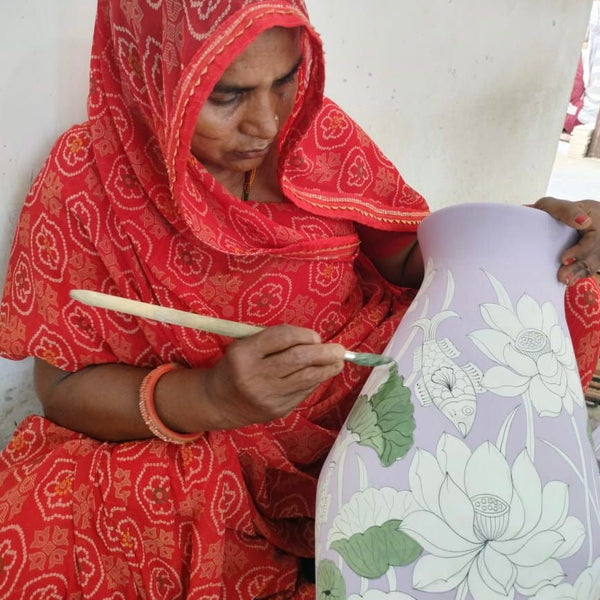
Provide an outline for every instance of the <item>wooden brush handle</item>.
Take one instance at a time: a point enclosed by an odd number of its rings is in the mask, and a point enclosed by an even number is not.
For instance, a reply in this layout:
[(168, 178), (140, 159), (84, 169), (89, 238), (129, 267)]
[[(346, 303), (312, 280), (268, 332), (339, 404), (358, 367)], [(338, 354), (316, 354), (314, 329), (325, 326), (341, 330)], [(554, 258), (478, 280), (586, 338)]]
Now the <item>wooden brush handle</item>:
[(262, 327), (206, 316), (143, 302), (103, 293), (89, 290), (73, 289), (69, 294), (71, 298), (88, 305), (124, 313), (152, 320), (200, 330), (234, 338), (241, 338), (250, 336), (262, 331)]
[[(71, 298), (84, 304), (132, 315), (151, 320), (200, 330), (234, 338), (243, 338), (256, 334), (265, 328), (257, 326), (206, 316), (134, 300), (90, 290), (72, 289), (69, 294)], [(390, 363), (393, 359), (379, 355), (366, 353), (358, 353), (346, 350), (344, 359), (363, 366), (375, 366)]]

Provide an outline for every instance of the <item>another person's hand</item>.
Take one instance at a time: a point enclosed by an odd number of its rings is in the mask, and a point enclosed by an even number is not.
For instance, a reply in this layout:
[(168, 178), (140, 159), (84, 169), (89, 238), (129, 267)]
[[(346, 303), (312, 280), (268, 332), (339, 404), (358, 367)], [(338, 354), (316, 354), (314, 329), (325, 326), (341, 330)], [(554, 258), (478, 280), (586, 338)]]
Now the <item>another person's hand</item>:
[(236, 428), (256, 423), (263, 423), (286, 415), (301, 403), (323, 382), (341, 372), (344, 366), (344, 348), (337, 344), (322, 344), (317, 333), (312, 330), (286, 325), (267, 328), (256, 335), (232, 343), (219, 363), (212, 369), (204, 371), (204, 393), (214, 412), (211, 416), (216, 428)]
[(588, 277), (600, 270), (600, 202), (592, 200), (583, 200), (576, 202), (548, 197), (544, 197), (537, 201), (533, 206), (546, 212), (552, 216), (579, 231), (580, 237), (577, 244), (565, 250), (560, 257), (561, 265), (558, 271), (558, 279), (567, 285), (572, 285), (579, 279)]

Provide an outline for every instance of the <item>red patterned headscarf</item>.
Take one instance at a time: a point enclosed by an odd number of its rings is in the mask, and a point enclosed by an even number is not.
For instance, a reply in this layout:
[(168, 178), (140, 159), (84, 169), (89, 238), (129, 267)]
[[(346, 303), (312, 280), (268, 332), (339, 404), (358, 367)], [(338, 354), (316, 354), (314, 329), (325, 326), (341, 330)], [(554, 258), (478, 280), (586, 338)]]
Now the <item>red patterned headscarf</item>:
[[(70, 288), (84, 287), (215, 316), (267, 325), (285, 321), (315, 328), (327, 339), (338, 339), (350, 347), (366, 343), (367, 350), (382, 344), (366, 341), (370, 329), (382, 321), (382, 314), (365, 326), (360, 315), (370, 291), (350, 292), (356, 280), (352, 267), (360, 243), (351, 222), (385, 230), (412, 231), (427, 213), (426, 203), (407, 184), (366, 135), (341, 109), (323, 98), (323, 55), (320, 40), (310, 25), (302, 0), (252, 1), (100, 0), (94, 38), (88, 106), (89, 121), (68, 131), (59, 139), (26, 201), (13, 248), (4, 299), (0, 311), (0, 353), (14, 359), (33, 354), (69, 371), (93, 363), (117, 361), (143, 365), (174, 359), (197, 365), (217, 360), (227, 342), (214, 336), (141, 322), (81, 306), (67, 297)], [(281, 187), (293, 206), (304, 213), (280, 218), (252, 203), (244, 203), (223, 188), (190, 154), (190, 143), (198, 112), (229, 63), (260, 33), (272, 27), (303, 27), (302, 45), (304, 58), (294, 112), (281, 132), (278, 173)]]
[[(33, 355), (69, 372), (96, 363), (122, 363), (148, 367), (172, 360), (190, 366), (209, 366), (217, 362), (231, 340), (207, 333), (148, 321), (81, 305), (68, 297), (71, 288), (86, 288), (222, 318), (264, 325), (286, 322), (314, 329), (324, 338), (360, 351), (382, 351), (404, 313), (411, 295), (387, 284), (360, 250), (356, 224), (373, 229), (414, 232), (428, 208), (358, 126), (339, 108), (323, 98), (323, 52), (300, 0), (100, 0), (92, 52), (88, 121), (69, 130), (58, 140), (26, 199), (14, 241), (0, 313), (0, 355), (15, 359)], [(209, 432), (195, 443), (180, 448), (155, 440), (106, 445), (36, 417), (25, 419), (0, 457), (0, 514), (10, 515), (9, 542), (16, 557), (3, 581), (21, 590), (39, 575), (26, 551), (50, 525), (70, 529), (66, 539), (78, 539), (78, 592), (97, 597), (163, 594), (162, 588), (196, 591), (197, 597), (312, 597), (311, 587), (298, 576), (299, 557), (313, 554), (315, 489), (320, 466), (369, 370), (348, 364), (341, 374), (323, 385), (286, 418), (237, 430)], [(276, 26), (302, 28), (303, 61), (295, 107), (280, 134), (278, 175), (287, 203), (243, 202), (224, 189), (190, 153), (190, 142), (200, 108), (231, 61), (263, 31)], [(44, 570), (62, 591), (74, 552), (64, 552), (69, 564), (56, 563)], [(131, 574), (115, 587), (113, 564)], [(122, 539), (126, 531), (136, 552), (112, 541)], [(20, 493), (23, 480), (35, 494)], [(60, 499), (53, 493), (69, 481)], [(161, 555), (152, 555), (159, 535)]]
[[(222, 318), (264, 325), (286, 322), (314, 329), (324, 338), (359, 351), (382, 351), (405, 311), (411, 295), (386, 283), (361, 251), (356, 224), (373, 229), (414, 232), (428, 208), (358, 126), (337, 106), (323, 98), (323, 52), (300, 0), (100, 0), (92, 52), (88, 121), (69, 130), (58, 140), (26, 199), (13, 245), (0, 314), (0, 355), (15, 359), (33, 355), (69, 372), (91, 364), (116, 362), (148, 367), (172, 360), (190, 366), (209, 366), (217, 362), (231, 340), (207, 333), (152, 322), (81, 305), (68, 297), (71, 288), (86, 288)], [(50, 520), (75, 530), (69, 536), (85, 541), (84, 565), (91, 565), (82, 585), (97, 597), (113, 594), (108, 578), (97, 584), (107, 565), (117, 560), (134, 574), (122, 590), (155, 589), (157, 569), (172, 588), (202, 590), (203, 596), (255, 598), (312, 589), (298, 582), (298, 557), (312, 555), (315, 488), (320, 466), (369, 370), (347, 364), (342, 374), (324, 384), (286, 418), (233, 431), (212, 431), (193, 444), (179, 448), (154, 440), (105, 445), (36, 417), (25, 420), (0, 458), (0, 514), (11, 514), (28, 545)], [(219, 184), (189, 152), (192, 135), (200, 108), (231, 61), (263, 31), (276, 26), (302, 28), (303, 61), (295, 107), (280, 135), (278, 177), (288, 203), (241, 202)], [(151, 549), (153, 532), (172, 542), (166, 556), (140, 558), (105, 541), (121, 538), (126, 528), (136, 548)], [(58, 489), (65, 476), (69, 480), (68, 495), (55, 502), (51, 493), (41, 506), (17, 491), (25, 478), (32, 489)], [(97, 507), (109, 506), (114, 519), (72, 518), (84, 511), (81, 490), (90, 490)], [(21, 590), (34, 574), (18, 566), (5, 577)], [(116, 473), (128, 473), (135, 467), (135, 496), (124, 492)], [(67, 566), (58, 564), (46, 574), (60, 581)], [(168, 495), (168, 505), (155, 502), (156, 494)], [(14, 555), (29, 566), (26, 551)], [(127, 520), (134, 510), (135, 529)], [(27, 513), (27, 530), (19, 519)]]
[[(26, 200), (13, 245), (0, 315), (0, 354), (16, 360), (32, 354), (70, 372), (94, 363), (119, 362), (146, 367), (173, 360), (192, 366), (208, 366), (219, 360), (229, 340), (205, 333), (147, 321), (83, 306), (68, 298), (70, 288), (88, 288), (213, 316), (265, 325), (286, 322), (315, 329), (324, 337), (360, 351), (381, 351), (395, 331), (411, 295), (386, 283), (361, 251), (355, 225), (387, 231), (414, 232), (428, 208), (358, 126), (339, 108), (323, 98), (323, 52), (300, 0), (99, 0), (91, 69), (88, 121), (69, 130), (58, 140)], [(211, 431), (196, 443), (181, 447), (154, 440), (104, 445), (35, 416), (23, 422), (0, 457), (0, 536), (11, 556), (0, 584), (25, 592), (42, 577), (65, 597), (160, 596), (170, 589), (173, 596), (238, 598), (313, 597), (314, 592), (299, 574), (299, 557), (312, 555), (315, 491), (319, 468), (369, 371), (347, 364), (342, 374), (323, 385), (286, 418), (233, 431)], [(244, 203), (229, 193), (190, 155), (190, 141), (200, 108), (228, 65), (260, 33), (273, 26), (302, 27), (303, 63), (295, 107), (280, 136), (278, 178), (289, 203)], [(59, 548), (48, 563), (36, 547), (51, 532)]]

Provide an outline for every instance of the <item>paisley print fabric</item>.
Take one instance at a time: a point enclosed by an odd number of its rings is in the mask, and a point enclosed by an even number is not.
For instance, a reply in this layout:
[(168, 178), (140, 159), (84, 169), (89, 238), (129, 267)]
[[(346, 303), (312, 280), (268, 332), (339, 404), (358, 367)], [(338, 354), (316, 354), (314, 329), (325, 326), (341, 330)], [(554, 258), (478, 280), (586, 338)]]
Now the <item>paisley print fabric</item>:
[[(57, 142), (26, 199), (14, 241), (0, 315), (0, 354), (14, 360), (33, 355), (70, 372), (90, 365), (119, 362), (148, 368), (172, 360), (191, 367), (209, 367), (219, 360), (230, 340), (205, 333), (156, 323), (80, 305), (67, 296), (71, 288), (87, 288), (208, 315), (264, 325), (286, 322), (315, 329), (325, 338), (359, 351), (381, 351), (404, 313), (412, 293), (387, 285), (361, 250), (357, 227), (412, 233), (428, 211), (424, 199), (406, 185), (394, 167), (341, 109), (323, 97), (323, 55), (300, 0), (100, 0), (92, 50), (87, 122), (70, 128)], [(0, 598), (170, 598), (312, 598), (315, 592), (301, 568), (301, 557), (313, 556), (314, 497), (318, 471), (368, 371), (349, 364), (339, 376), (323, 385), (287, 418), (234, 431), (213, 432), (182, 448), (153, 439), (122, 444), (102, 443), (35, 416), (23, 421), (0, 456)], [(302, 27), (303, 64), (295, 107), (281, 134), (278, 173), (287, 201), (277, 205), (240, 201), (225, 190), (190, 154), (190, 141), (199, 109), (229, 62), (261, 32), (273, 26)]]
[[(411, 189), (363, 131), (336, 105), (323, 97), (323, 53), (301, 0), (100, 0), (91, 56), (88, 121), (70, 129), (58, 140), (25, 201), (12, 248), (8, 275), (0, 309), (0, 355), (13, 359), (35, 356), (70, 372), (95, 364), (119, 362), (148, 368), (172, 360), (191, 367), (208, 367), (218, 362), (230, 340), (202, 332), (160, 324), (80, 305), (67, 296), (71, 288), (86, 288), (222, 318), (267, 325), (286, 322), (316, 329), (324, 338), (358, 351), (380, 352), (391, 337), (413, 296), (384, 282), (364, 253), (357, 230), (403, 231), (408, 242), (428, 210), (423, 198)], [(153, 440), (119, 444), (99, 442), (35, 416), (22, 421), (0, 459), (0, 599), (176, 599), (313, 598), (315, 591), (301, 567), (301, 557), (313, 556), (315, 478), (368, 372), (349, 364), (339, 376), (318, 388), (306, 402), (284, 419), (235, 431), (212, 432), (184, 448)], [(197, 115), (213, 86), (233, 58), (262, 31), (273, 26), (302, 27), (304, 60), (295, 108), (280, 137), (279, 181), (287, 201), (277, 205), (240, 201), (223, 189), (190, 154), (190, 142)]]
[(588, 388), (598, 364), (600, 349), (600, 288), (594, 276), (586, 279), (579, 280), (576, 284), (568, 288), (565, 297), (565, 310), (567, 322), (572, 339), (582, 384), (584, 391)]

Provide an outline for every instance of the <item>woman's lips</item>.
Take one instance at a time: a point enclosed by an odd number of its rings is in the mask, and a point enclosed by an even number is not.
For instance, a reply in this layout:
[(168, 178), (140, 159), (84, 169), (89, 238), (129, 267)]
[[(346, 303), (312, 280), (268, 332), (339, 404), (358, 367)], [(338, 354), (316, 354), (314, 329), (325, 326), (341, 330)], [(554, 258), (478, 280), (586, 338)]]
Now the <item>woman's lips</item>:
[(260, 158), (264, 158), (268, 153), (270, 149), (271, 145), (261, 148), (257, 148), (234, 152), (234, 155), (239, 159), (246, 160), (250, 160)]

